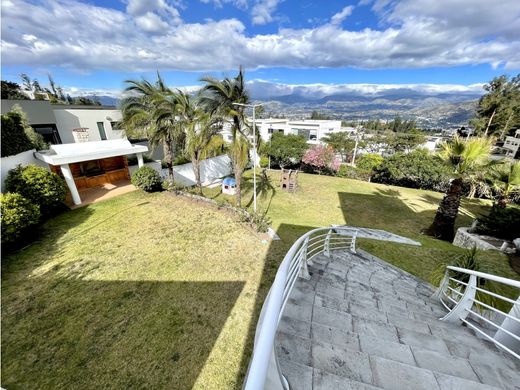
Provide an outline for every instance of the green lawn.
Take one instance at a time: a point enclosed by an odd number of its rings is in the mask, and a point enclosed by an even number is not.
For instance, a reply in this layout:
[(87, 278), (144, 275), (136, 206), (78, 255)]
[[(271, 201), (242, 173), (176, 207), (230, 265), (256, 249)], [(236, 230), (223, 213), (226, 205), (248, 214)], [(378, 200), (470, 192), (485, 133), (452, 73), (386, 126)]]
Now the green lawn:
[[(360, 239), (360, 246), (426, 280), (434, 266), (464, 252), (450, 244), (422, 236), (418, 231), (430, 223), (441, 194), (373, 184), (353, 180), (302, 174), (299, 189), (294, 195), (279, 191), (260, 199), (260, 208), (265, 209), (270, 202), (268, 213), (282, 240), (271, 242), (236, 221), (236, 217), (228, 212), (167, 193), (153, 194), (135, 192), (62, 214), (46, 223), (37, 242), (20, 251), (3, 257), (2, 265), (2, 386), (9, 389), (48, 388), (143, 388), (209, 389), (240, 388), (249, 360), (258, 313), (283, 255), (298, 236), (314, 227), (346, 223), (352, 225), (385, 229), (420, 241), (424, 246), (414, 247)], [(495, 252), (485, 252), (483, 263), (500, 275), (515, 277), (504, 256)], [(459, 224), (468, 224), (473, 216), (489, 207), (485, 202), (473, 201), (463, 203)], [(217, 189), (206, 190), (206, 195), (222, 199)], [(250, 201), (251, 191), (245, 190), (244, 205)], [(272, 172), (272, 182), (277, 185), (278, 173)]]

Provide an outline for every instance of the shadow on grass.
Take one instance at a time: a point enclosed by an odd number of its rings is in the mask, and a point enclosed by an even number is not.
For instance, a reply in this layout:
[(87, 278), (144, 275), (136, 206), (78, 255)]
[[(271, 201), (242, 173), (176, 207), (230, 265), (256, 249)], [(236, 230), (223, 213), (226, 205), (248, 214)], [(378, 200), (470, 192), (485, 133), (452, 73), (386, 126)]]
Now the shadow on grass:
[(47, 277), (33, 279), (32, 283), (39, 283), (42, 287), (36, 295), (22, 299), (12, 296), (6, 298), (2, 320), (2, 386), (6, 388), (130, 388), (164, 388), (189, 389), (193, 387), (245, 283), (241, 281), (198, 282), (114, 281), (92, 281)]
[(239, 375), (236, 382), (237, 383), (236, 390), (242, 389), (242, 384), (245, 379), (252, 355), (254, 339), (259, 316), (262, 306), (275, 278), (278, 268), (287, 252), (296, 240), (302, 235), (317, 227), (313, 226), (308, 226), (285, 224), (281, 224), (276, 232), (280, 239), (276, 241), (271, 241), (264, 263), (264, 266), (259, 287), (257, 291), (253, 314), (248, 331), (247, 337), (247, 341), (241, 361)]

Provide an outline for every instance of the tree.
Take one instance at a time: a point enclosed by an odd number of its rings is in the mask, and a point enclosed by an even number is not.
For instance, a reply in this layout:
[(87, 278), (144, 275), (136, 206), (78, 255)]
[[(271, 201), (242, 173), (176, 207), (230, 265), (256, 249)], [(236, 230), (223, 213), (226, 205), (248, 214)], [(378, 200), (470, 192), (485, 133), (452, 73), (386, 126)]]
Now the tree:
[(205, 112), (197, 100), (180, 91), (178, 91), (178, 99), (179, 113), (186, 136), (184, 149), (185, 153), (190, 159), (192, 163), (196, 184), (201, 194), (202, 192), (202, 185), (200, 175), (200, 163), (202, 159), (206, 158), (208, 153), (211, 149), (211, 145), (213, 140), (219, 133), (222, 128), (222, 123), (221, 118), (210, 112)]
[(463, 140), (457, 136), (449, 143), (442, 144), (442, 148), (438, 156), (450, 169), (452, 177), (449, 187), (438, 208), (433, 222), (425, 232), (432, 236), (451, 241), (454, 235), (454, 225), (458, 212), (462, 196), (463, 186), (464, 179), (468, 177), (473, 173), (488, 168), (489, 164), (492, 144), (492, 140), (486, 137), (480, 138), (472, 138), (468, 140)]
[(1, 156), (6, 157), (24, 152), (33, 149), (33, 145), (30, 139), (28, 138), (23, 125), (21, 115), (15, 112), (8, 112), (7, 114), (1, 115)]
[(177, 96), (164, 83), (159, 73), (157, 73), (157, 81), (152, 83), (144, 79), (140, 81), (132, 80), (127, 80), (125, 91), (128, 95), (121, 103), (122, 116), (123, 116), (122, 122), (125, 127), (125, 134), (128, 136), (135, 136), (148, 139), (152, 147), (163, 144), (170, 182), (173, 183), (173, 167), (174, 153), (173, 144), (179, 137), (181, 130), (179, 124), (177, 108)]
[(304, 154), (308, 147), (305, 137), (291, 134), (285, 135), (282, 133), (273, 133), (270, 142), (265, 145), (264, 149), (268, 155), (272, 158), (274, 163), (282, 167), (300, 162)]
[(496, 195), (496, 204), (501, 208), (505, 208), (508, 202), (513, 195), (520, 193), (520, 161), (510, 161), (493, 166), (489, 171), (488, 180)]
[(315, 110), (313, 111), (312, 112), (310, 118), (312, 120), (328, 120), (333, 119), (328, 115), (324, 114)]
[(16, 100), (29, 100), (29, 97), (21, 91), (20, 85), (14, 82), (7, 81), (5, 80), (1, 80), (1, 99)]
[(208, 111), (216, 114), (224, 118), (228, 118), (232, 120), (231, 130), (232, 140), (229, 152), (233, 167), (236, 183), (236, 206), (241, 207), (241, 185), (243, 172), (248, 161), (249, 142), (247, 137), (249, 134), (249, 128), (245, 125), (244, 107), (235, 105), (235, 103), (245, 104), (249, 103), (249, 94), (246, 89), (244, 78), (244, 72), (241, 66), (238, 73), (234, 78), (225, 77), (222, 81), (211, 77), (204, 77), (200, 80), (205, 83), (201, 91), (201, 101)]
[(330, 146), (316, 145), (311, 148), (307, 150), (303, 157), (302, 161), (316, 170), (320, 174), (328, 170), (337, 172), (340, 164), (336, 157), (333, 149)]
[(485, 136), (492, 135), (498, 135), (502, 138), (512, 130), (520, 126), (520, 74), (510, 79), (504, 75), (494, 79), (483, 87), (488, 92), (481, 97), (478, 104), (476, 116), (471, 122), (477, 132)]
[(20, 117), (20, 122), (28, 139), (30, 140), (33, 146), (37, 150), (42, 150), (47, 149), (49, 145), (45, 141), (42, 135), (38, 133), (30, 126), (28, 117), (27, 115), (18, 104), (14, 104), (10, 112), (17, 113)]
[(322, 137), (322, 141), (326, 142), (327, 144), (333, 148), (336, 153), (340, 154), (342, 162), (345, 162), (348, 155), (354, 150), (355, 144), (355, 140), (351, 138), (347, 132), (340, 132), (336, 133), (332, 133), (325, 137)]

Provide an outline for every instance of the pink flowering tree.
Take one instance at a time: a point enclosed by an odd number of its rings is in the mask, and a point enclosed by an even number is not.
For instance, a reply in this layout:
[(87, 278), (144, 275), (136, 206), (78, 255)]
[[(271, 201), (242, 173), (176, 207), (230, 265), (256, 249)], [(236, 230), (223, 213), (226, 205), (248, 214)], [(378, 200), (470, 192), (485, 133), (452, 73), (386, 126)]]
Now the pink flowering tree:
[(311, 148), (307, 150), (303, 157), (302, 161), (306, 164), (314, 168), (320, 174), (328, 170), (328, 171), (337, 172), (340, 166), (340, 162), (337, 158), (335, 152), (331, 146), (316, 145)]

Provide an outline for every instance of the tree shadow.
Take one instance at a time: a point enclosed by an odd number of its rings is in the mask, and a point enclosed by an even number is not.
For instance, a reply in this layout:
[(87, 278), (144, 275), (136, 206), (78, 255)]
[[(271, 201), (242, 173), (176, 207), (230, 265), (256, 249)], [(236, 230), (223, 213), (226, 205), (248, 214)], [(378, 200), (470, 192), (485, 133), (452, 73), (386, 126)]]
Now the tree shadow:
[(97, 388), (166, 388), (189, 389), (193, 387), (233, 307), (245, 284), (241, 281), (195, 282), (119, 281), (99, 281), (43, 277), (32, 282), (53, 287), (43, 289), (28, 301), (11, 301), (8, 306), (9, 314), (2, 316), (2, 386), (9, 388), (91, 388), (95, 383)]
[[(272, 179), (265, 169), (261, 173), (256, 175), (257, 186), (256, 187), (256, 193), (257, 197), (265, 202), (266, 199), (268, 199), (267, 206), (264, 211), (264, 214), (267, 214), (268, 210), (270, 209), (271, 203), (276, 193), (276, 189), (272, 182)], [(252, 177), (247, 177), (244, 181), (243, 189), (252, 192), (251, 197), (245, 207), (248, 208), (253, 204), (254, 200), (254, 186)]]
[(266, 297), (272, 285), (279, 267), (287, 252), (296, 240), (302, 235), (317, 227), (313, 226), (309, 226), (285, 224), (281, 224), (276, 231), (281, 240), (271, 240), (264, 262), (264, 266), (256, 296), (253, 313), (250, 323), (247, 335), (247, 340), (241, 362), (239, 374), (236, 383), (236, 390), (242, 389), (242, 384), (245, 378), (250, 362), (252, 356), (254, 340), (259, 316)]

